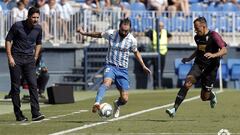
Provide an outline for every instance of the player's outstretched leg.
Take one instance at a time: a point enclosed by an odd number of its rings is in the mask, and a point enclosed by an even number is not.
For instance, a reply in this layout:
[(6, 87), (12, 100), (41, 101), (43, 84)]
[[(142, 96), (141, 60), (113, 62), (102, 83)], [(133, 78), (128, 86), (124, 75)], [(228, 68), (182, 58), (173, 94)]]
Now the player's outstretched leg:
[(106, 91), (108, 88), (105, 84), (103, 84), (99, 87), (95, 100), (95, 102), (92, 108), (92, 112), (95, 113), (100, 109), (100, 104), (104, 96)]

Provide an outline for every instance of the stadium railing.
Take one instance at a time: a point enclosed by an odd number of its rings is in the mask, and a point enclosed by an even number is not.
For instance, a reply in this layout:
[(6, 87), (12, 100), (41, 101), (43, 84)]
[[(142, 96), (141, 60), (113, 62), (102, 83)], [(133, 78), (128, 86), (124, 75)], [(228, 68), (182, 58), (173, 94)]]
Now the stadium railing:
[[(146, 31), (150, 29), (156, 29), (156, 20), (157, 18), (164, 23), (167, 30), (172, 33), (173, 37), (169, 44), (184, 44), (195, 45), (193, 38), (194, 34), (195, 35), (193, 27), (193, 20), (198, 16), (205, 16), (207, 19), (209, 28), (218, 31), (223, 37), (226, 42), (231, 46), (237, 45), (240, 37), (239, 31), (240, 33), (240, 12), (234, 11), (230, 12), (218, 11), (212, 11), (208, 12), (202, 11), (194, 11), (188, 16), (184, 16), (183, 12), (178, 12), (175, 16), (171, 17), (169, 12), (164, 12), (160, 15), (153, 11), (131, 11), (130, 18), (132, 21), (132, 32), (137, 35)], [(94, 13), (88, 10), (79, 10), (73, 15), (72, 15), (70, 20), (65, 20), (61, 18), (61, 12), (56, 12), (49, 15), (41, 14), (40, 24), (42, 25), (43, 29), (43, 41), (53, 43), (53, 45), (66, 44), (82, 44), (91, 42), (95, 42), (99, 44), (105, 44), (105, 40), (101, 39), (94, 39), (87, 37), (83, 37), (79, 35), (76, 31), (78, 27), (82, 26), (86, 31), (104, 31), (107, 29), (117, 29), (118, 27), (119, 21), (125, 14), (121, 12), (110, 10), (104, 10), (99, 13)], [(1, 23), (0, 28), (0, 42), (3, 46), (4, 39), (7, 33), (14, 21), (11, 10), (8, 12), (0, 12)], [(149, 44), (149, 40), (148, 40), (142, 44)]]

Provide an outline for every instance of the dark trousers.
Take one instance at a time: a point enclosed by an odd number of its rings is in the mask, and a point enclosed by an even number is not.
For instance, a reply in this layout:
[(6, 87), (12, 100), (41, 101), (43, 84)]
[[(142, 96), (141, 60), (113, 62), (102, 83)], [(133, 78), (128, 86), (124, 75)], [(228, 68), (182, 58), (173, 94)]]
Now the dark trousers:
[(21, 80), (21, 76), (24, 76), (29, 86), (30, 101), (31, 109), (32, 116), (35, 117), (40, 115), (39, 110), (40, 110), (39, 106), (38, 97), (37, 86), (36, 71), (35, 60), (33, 56), (21, 55), (13, 55), (16, 65), (13, 67), (9, 67), (10, 71), (11, 85), (11, 90), (12, 100), (14, 111), (16, 117), (20, 117), (22, 114), (22, 112), (20, 108), (21, 107), (20, 98), (20, 92)]
[(48, 72), (41, 72), (38, 77), (37, 80), (37, 84), (38, 88), (39, 92), (38, 90), (39, 94), (45, 93), (44, 92), (44, 91), (46, 87), (47, 83), (49, 79), (49, 75)]

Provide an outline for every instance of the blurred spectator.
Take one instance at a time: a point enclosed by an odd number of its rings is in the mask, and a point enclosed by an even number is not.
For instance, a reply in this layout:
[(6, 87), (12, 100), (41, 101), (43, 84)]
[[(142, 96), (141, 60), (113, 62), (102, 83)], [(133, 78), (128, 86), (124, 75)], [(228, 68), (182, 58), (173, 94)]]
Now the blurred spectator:
[[(161, 81), (163, 78), (163, 76), (165, 65), (166, 56), (168, 51), (168, 43), (170, 39), (171, 41), (172, 35), (172, 34), (167, 31), (164, 27), (164, 23), (162, 22), (160, 22), (159, 25), (159, 51), (161, 58), (161, 63), (160, 67), (161, 73)], [(150, 30), (145, 33), (151, 40), (152, 41), (152, 45), (153, 51), (157, 52), (157, 39), (158, 41), (157, 35), (157, 31), (155, 30)], [(157, 78), (158, 72), (157, 61), (153, 61), (154, 69), (154, 76), (153, 74), (154, 80), (154, 88), (155, 88), (159, 87), (156, 85), (159, 84), (155, 81), (159, 80)]]
[[(41, 11), (43, 16), (46, 18), (43, 20), (47, 22), (43, 24), (45, 28), (44, 29), (46, 32), (45, 31), (46, 40), (49, 40), (52, 36), (49, 35), (54, 35), (53, 37), (58, 38), (57, 37), (58, 35), (59, 37), (61, 33), (60, 33), (59, 29), (53, 29), (56, 27), (60, 28), (60, 13), (62, 8), (60, 4), (55, 1), (57, 0), (48, 0), (48, 3), (43, 6), (42, 6), (40, 11)], [(48, 30), (49, 32), (48, 34), (47, 32)]]
[(84, 4), (81, 5), (81, 8), (85, 10), (89, 10), (93, 12), (94, 13), (99, 13), (100, 11), (100, 5), (98, 0), (93, 1), (95, 0), (86, 0)]
[(28, 9), (33, 6), (30, 2), (30, 0), (20, 0), (25, 6), (26, 9)]
[(168, 0), (168, 10), (171, 14), (171, 16), (175, 16), (176, 12), (178, 11), (182, 11), (184, 14), (184, 16), (189, 16), (190, 13), (189, 8), (189, 1), (187, 0)]
[(61, 25), (63, 26), (59, 28), (63, 28), (64, 39), (67, 40), (71, 38), (70, 36), (69, 38), (69, 33), (70, 29), (67, 28), (71, 28), (70, 25), (71, 18), (74, 13), (73, 8), (68, 2), (68, 0), (61, 0), (60, 4), (61, 6), (60, 13), (61, 11), (60, 15), (61, 19), (62, 20), (60, 25)]
[(160, 14), (160, 13), (164, 12), (168, 5), (168, 1), (166, 0), (148, 0), (148, 6), (147, 4), (148, 9), (152, 10), (156, 10), (158, 13), (159, 16)]
[(14, 7), (12, 10), (14, 22), (19, 21), (25, 20), (27, 17), (28, 11), (25, 7), (25, 6), (22, 1), (18, 1), (20, 2), (17, 2), (17, 7)]
[(11, 1), (12, 0), (2, 0), (4, 1), (0, 1), (0, 6), (2, 10), (3, 12), (4, 10), (4, 14), (5, 14), (9, 13), (7, 12), (13, 9), (15, 6), (16, 8), (16, 4), (15, 0)]

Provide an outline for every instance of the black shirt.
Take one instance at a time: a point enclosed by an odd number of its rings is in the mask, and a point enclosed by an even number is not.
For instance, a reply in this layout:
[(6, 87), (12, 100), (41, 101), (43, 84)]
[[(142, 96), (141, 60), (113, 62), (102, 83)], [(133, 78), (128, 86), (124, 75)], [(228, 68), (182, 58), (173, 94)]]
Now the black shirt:
[(201, 36), (196, 35), (194, 38), (197, 45), (197, 51), (195, 61), (196, 63), (201, 65), (203, 66), (207, 66), (211, 64), (218, 64), (220, 59), (221, 58), (213, 58), (209, 59), (204, 56), (204, 54), (208, 52), (212, 53), (216, 53), (220, 50), (219, 49), (224, 47), (228, 44), (226, 44), (218, 33), (214, 31), (210, 31), (206, 34), (207, 35)]
[(14, 54), (29, 55), (33, 55), (33, 52), (36, 45), (40, 45), (42, 44), (41, 39), (42, 41), (42, 29), (40, 25), (39, 24), (35, 25), (31, 28), (30, 29), (27, 25), (27, 21), (25, 19), (24, 21), (20, 21), (13, 24), (9, 31), (5, 40), (8, 41), (13, 41), (11, 51), (14, 56)]

